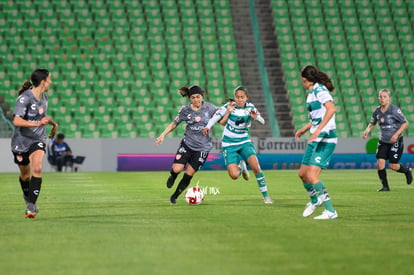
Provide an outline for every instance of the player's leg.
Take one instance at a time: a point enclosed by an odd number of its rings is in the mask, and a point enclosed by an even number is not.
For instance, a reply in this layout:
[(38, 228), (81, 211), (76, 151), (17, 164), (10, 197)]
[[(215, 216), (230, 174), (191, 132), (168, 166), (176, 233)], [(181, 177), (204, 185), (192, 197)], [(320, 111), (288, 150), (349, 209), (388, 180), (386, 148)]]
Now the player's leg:
[(256, 153), (256, 151), (253, 144), (251, 143), (246, 143), (242, 145), (241, 144), (240, 155), (241, 155), (243, 159), (247, 160), (247, 162), (251, 168), (254, 174), (260, 191), (266, 204), (271, 204), (272, 202), (268, 192), (268, 189), (265, 176), (260, 166)]
[(315, 219), (332, 219), (337, 218), (337, 214), (333, 206), (331, 201), (330, 196), (324, 183), (320, 180), (319, 176), (322, 170), (327, 168), (329, 164), (332, 155), (336, 146), (336, 143), (319, 142), (312, 145), (316, 146), (313, 151), (313, 153), (309, 160), (309, 166), (307, 169), (306, 180), (313, 185), (318, 197), (318, 200), (322, 201), (322, 202), (326, 210), (319, 216), (315, 217)]
[(222, 149), (223, 153), (224, 161), (227, 168), (228, 175), (233, 179), (237, 179), (240, 175), (241, 174), (241, 170), (238, 163), (239, 163), (239, 156), (237, 152), (237, 148), (234, 147), (236, 146), (227, 146), (229, 147), (225, 147)]
[(14, 161), (18, 166), (20, 173), (19, 178), (19, 182), (22, 190), (24, 201), (25, 199), (26, 206), (28, 202), (29, 186), (30, 182), (30, 169), (29, 154), (27, 153), (13, 153), (14, 157)]
[(176, 179), (180, 172), (184, 170), (185, 165), (180, 163), (173, 163), (173, 165), (170, 171), (170, 175), (168, 179), (166, 184), (167, 188), (171, 188), (173, 186)]
[(37, 148), (30, 154), (29, 158), (31, 165), (31, 173), (32, 175), (30, 179), (28, 198), (26, 213), (26, 217), (30, 218), (34, 218), (39, 211), (36, 204), (38, 198), (40, 194), (41, 187), (42, 181), (42, 169), (43, 159), (46, 152), (41, 148)]
[(28, 196), (29, 198), (29, 194), (30, 176), (30, 165), (28, 164), (26, 165), (19, 165), (20, 174), (19, 176), (19, 180), (23, 194), (23, 197), (27, 207), (27, 205), (29, 201)]
[(376, 154), (377, 164), (377, 170), (378, 176), (382, 185), (382, 188), (378, 189), (379, 192), (390, 191), (390, 190), (387, 178), (387, 174), (385, 166), (386, 165), (386, 161), (388, 158), (389, 153), (390, 149), (390, 146), (384, 143), (380, 142), (379, 143)]
[(310, 166), (302, 164), (299, 171), (298, 176), (302, 179), (303, 185), (308, 194), (310, 198), (310, 202), (307, 203), (303, 212), (303, 217), (307, 217), (313, 214), (316, 209), (321, 205), (322, 205), (322, 200), (318, 198), (318, 193), (315, 188), (313, 184), (307, 179), (306, 175), (309, 173), (308, 170)]
[(189, 152), (190, 154), (188, 160), (188, 164), (185, 172), (175, 191), (171, 197), (170, 198), (170, 203), (175, 204), (177, 199), (180, 195), (189, 185), (195, 173), (203, 166), (207, 159), (209, 152), (195, 151), (191, 151)]
[(186, 163), (187, 163), (189, 156), (189, 151), (188, 153), (189, 148), (182, 142), (181, 142), (179, 147), (177, 150), (174, 160), (173, 165), (170, 171), (170, 175), (168, 179), (166, 184), (167, 188), (171, 188), (173, 186), (176, 179), (179, 173), (181, 173), (184, 169)]
[(407, 184), (411, 184), (413, 180), (411, 168), (405, 167), (403, 164), (399, 163), (400, 160), (402, 156), (404, 147), (403, 141), (403, 137), (400, 137), (399, 141), (393, 144), (392, 148), (392, 154), (389, 154), (389, 167), (393, 170), (399, 173), (404, 173), (406, 178), (406, 182)]
[(316, 148), (317, 143), (309, 143), (307, 147), (303, 156), (302, 163), (299, 170), (298, 175), (302, 181), (304, 187), (308, 194), (310, 198), (310, 202), (307, 203), (304, 210), (303, 215), (305, 217), (309, 216), (314, 213), (317, 207), (319, 207), (322, 203), (322, 201), (318, 199), (318, 195), (316, 190), (315, 190), (314, 186), (308, 178), (310, 161)]

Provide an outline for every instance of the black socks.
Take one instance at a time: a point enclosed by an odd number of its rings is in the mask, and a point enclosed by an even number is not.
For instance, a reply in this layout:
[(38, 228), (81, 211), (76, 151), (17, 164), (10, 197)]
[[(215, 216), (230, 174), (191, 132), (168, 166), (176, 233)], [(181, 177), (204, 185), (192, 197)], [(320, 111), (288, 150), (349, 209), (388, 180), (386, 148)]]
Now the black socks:
[(378, 174), (379, 177), (383, 186), (384, 187), (389, 188), (388, 184), (387, 177), (386, 169), (382, 169), (384, 170), (377, 170)]
[(32, 176), (31, 179), (28, 190), (28, 202), (35, 204), (38, 197), (40, 193), (42, 178), (40, 178)]
[(28, 197), (29, 192), (29, 188), (30, 180), (24, 180), (19, 177), (19, 180), (21, 187), (22, 190), (25, 198)]
[(184, 173), (183, 177), (179, 183), (176, 190), (172, 196), (174, 198), (178, 198), (179, 195), (187, 188), (190, 183), (191, 180), (193, 176), (189, 176), (188, 174)]

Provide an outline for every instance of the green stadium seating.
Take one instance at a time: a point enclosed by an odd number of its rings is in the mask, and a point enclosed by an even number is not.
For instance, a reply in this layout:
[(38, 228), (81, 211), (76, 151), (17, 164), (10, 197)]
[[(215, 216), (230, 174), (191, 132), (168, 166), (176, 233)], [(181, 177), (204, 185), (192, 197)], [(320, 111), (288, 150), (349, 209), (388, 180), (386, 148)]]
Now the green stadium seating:
[[(284, 70), (288, 92), (293, 110), (301, 110), (297, 105), (302, 101), (297, 90), (304, 89), (292, 82), (299, 75), (293, 71), (299, 71), (303, 64), (310, 63), (316, 65), (331, 76), (337, 91), (333, 94), (337, 107), (337, 120), (339, 136), (360, 136), (360, 131), (364, 130), (377, 103), (377, 90), (386, 87), (398, 91), (393, 94), (393, 103), (400, 103), (404, 106), (413, 96), (413, 78), (409, 76), (414, 66), (413, 57), (412, 28), (409, 24), (413, 8), (412, 1), (398, 0), (394, 1), (388, 0), (380, 1), (358, 0), (330, 1), (297, 0), (293, 1), (272, 0), (276, 34), (280, 45), (282, 65)], [(414, 133), (414, 127), (410, 125), (408, 132)], [(299, 115), (295, 115), (295, 122), (300, 122)]]

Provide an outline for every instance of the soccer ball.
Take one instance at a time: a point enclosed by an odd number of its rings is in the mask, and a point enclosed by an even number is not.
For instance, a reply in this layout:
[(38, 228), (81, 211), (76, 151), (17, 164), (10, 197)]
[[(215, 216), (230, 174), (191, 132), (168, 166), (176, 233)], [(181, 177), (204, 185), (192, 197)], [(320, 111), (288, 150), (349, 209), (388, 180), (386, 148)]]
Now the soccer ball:
[(191, 187), (186, 191), (185, 198), (186, 202), (190, 205), (198, 205), (202, 203), (204, 199), (204, 194), (202, 190), (198, 187)]

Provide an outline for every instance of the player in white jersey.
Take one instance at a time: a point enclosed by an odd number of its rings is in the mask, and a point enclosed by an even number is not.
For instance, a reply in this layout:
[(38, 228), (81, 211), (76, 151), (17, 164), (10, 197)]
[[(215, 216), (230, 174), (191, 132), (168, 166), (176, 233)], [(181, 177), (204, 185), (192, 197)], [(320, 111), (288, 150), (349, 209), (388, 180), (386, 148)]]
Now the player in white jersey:
[(172, 131), (182, 122), (186, 122), (187, 124), (184, 136), (177, 151), (167, 184), (167, 188), (171, 188), (180, 172), (187, 166), (186, 170), (175, 191), (170, 198), (171, 204), (176, 204), (176, 201), (180, 194), (186, 189), (195, 173), (201, 168), (207, 159), (209, 152), (213, 147), (211, 137), (202, 134), (202, 130), (213, 115), (217, 109), (213, 104), (204, 101), (203, 91), (198, 85), (194, 85), (189, 88), (185, 87), (180, 88), (180, 94), (189, 98), (191, 103), (181, 107), (176, 117), (167, 127), (156, 140), (155, 144), (158, 145), (162, 143), (166, 135)]
[(57, 130), (58, 126), (51, 118), (47, 116), (48, 98), (46, 93), (48, 90), (52, 81), (50, 73), (45, 69), (37, 69), (31, 73), (31, 80), (26, 81), (18, 92), (19, 96), (16, 102), (13, 113), (13, 123), (15, 127), (11, 143), (11, 149), (14, 156), (14, 161), (18, 166), (20, 171), (20, 175), (19, 179), (23, 193), (23, 196), (26, 203), (26, 209), (25, 218), (35, 218), (39, 210), (36, 204), (37, 199), (39, 195), (42, 182), (42, 165), (46, 147), (46, 125), (50, 123), (53, 127), (48, 138), (53, 138)]
[(371, 131), (375, 126), (378, 123), (380, 127), (380, 138), (378, 144), (376, 156), (377, 160), (377, 172), (383, 187), (376, 191), (383, 192), (390, 191), (386, 170), (386, 161), (389, 160), (389, 168), (397, 172), (406, 174), (406, 184), (411, 184), (413, 179), (412, 176), (412, 170), (399, 162), (402, 156), (404, 148), (403, 133), (407, 128), (409, 123), (399, 107), (391, 104), (390, 90), (386, 89), (381, 89), (378, 93), (378, 98), (380, 105), (376, 108), (366, 129), (362, 134), (362, 138), (366, 138)]
[(336, 219), (338, 215), (333, 206), (324, 183), (319, 178), (322, 169), (327, 168), (337, 143), (335, 116), (336, 109), (330, 92), (335, 90), (331, 80), (325, 73), (320, 71), (313, 66), (309, 65), (304, 68), (301, 73), (301, 77), (303, 86), (308, 92), (306, 103), (309, 114), (310, 122), (294, 133), (297, 140), (309, 130), (311, 134), (302, 162), (299, 172), (299, 176), (310, 197), (311, 201), (307, 204), (303, 213), (303, 217), (308, 217), (315, 211), (317, 207), (323, 204), (325, 208), (322, 214), (313, 219)]
[[(207, 135), (212, 126), (218, 121), (224, 126), (222, 138), (222, 147), (224, 159), (229, 175), (232, 179), (237, 179), (241, 174), (245, 180), (249, 180), (249, 173), (247, 169), (246, 162), (250, 165), (254, 173), (260, 190), (266, 204), (271, 204), (272, 201), (269, 195), (264, 175), (256, 155), (256, 151), (252, 142), (249, 136), (249, 132), (252, 118), (262, 124), (266, 123), (260, 115), (258, 111), (252, 103), (248, 102), (248, 90), (244, 87), (240, 86), (235, 88), (234, 93), (234, 99), (227, 103), (217, 111), (215, 115), (211, 118), (205, 129), (203, 129), (203, 134)], [(243, 159), (239, 162), (240, 157)]]

